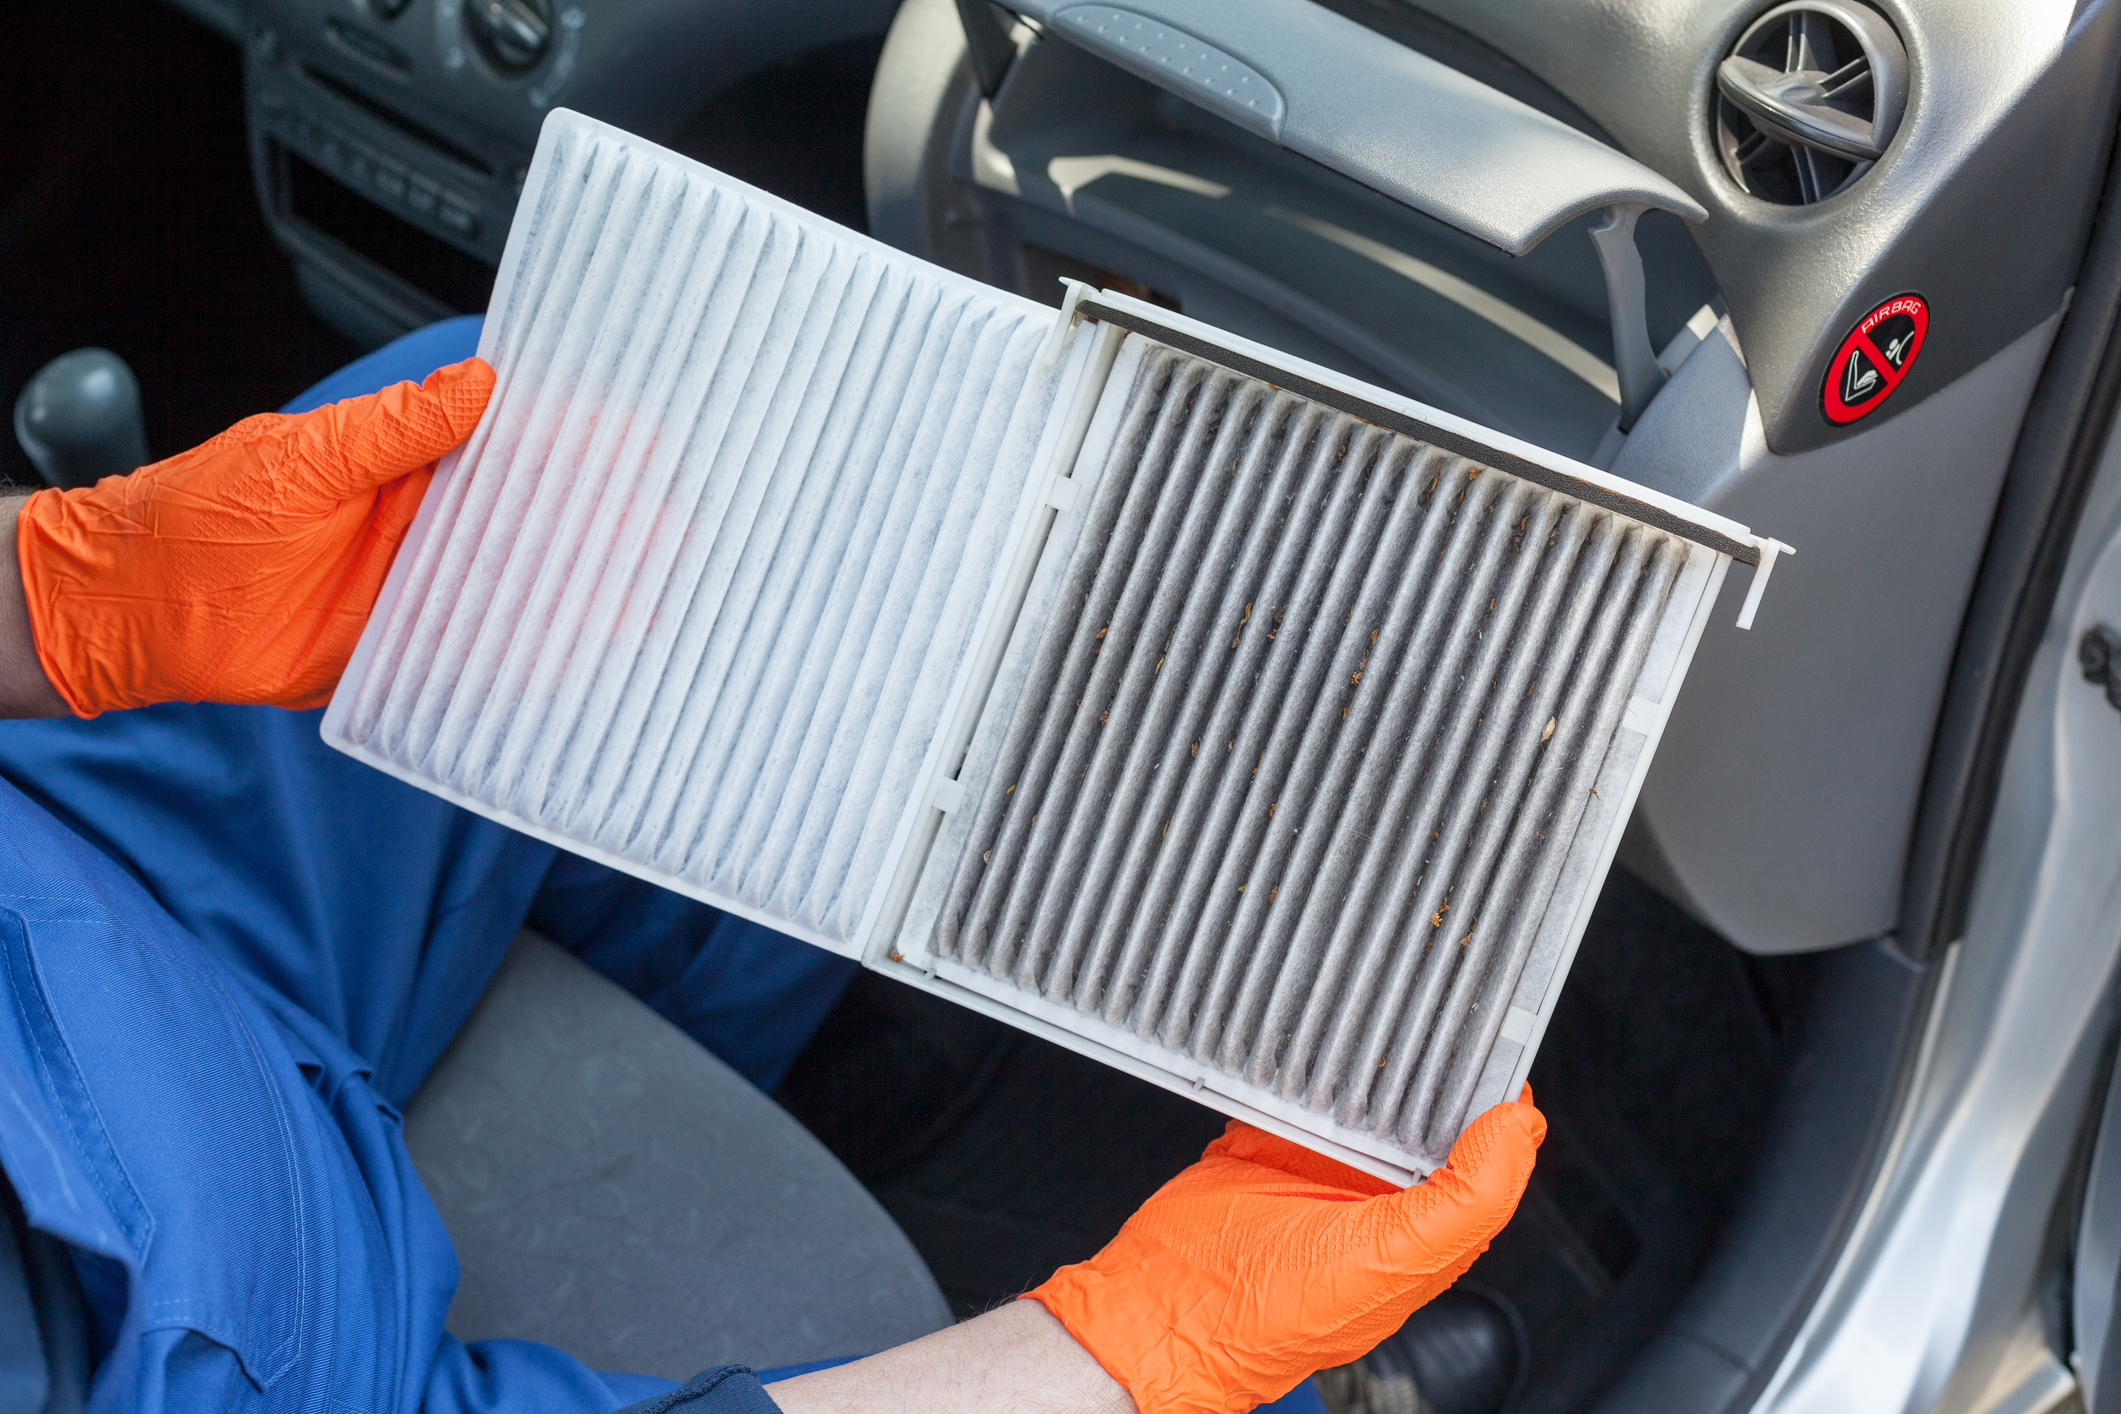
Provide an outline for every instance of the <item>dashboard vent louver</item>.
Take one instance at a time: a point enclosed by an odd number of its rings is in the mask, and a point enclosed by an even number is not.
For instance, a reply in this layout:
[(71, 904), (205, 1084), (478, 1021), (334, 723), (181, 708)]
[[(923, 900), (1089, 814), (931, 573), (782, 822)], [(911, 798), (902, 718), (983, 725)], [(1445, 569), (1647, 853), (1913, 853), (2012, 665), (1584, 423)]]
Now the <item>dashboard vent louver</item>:
[(1850, 0), (1800, 0), (1768, 10), (1745, 31), (1716, 72), (1716, 136), (1720, 156), (1730, 177), (1753, 196), (1781, 205), (1808, 205), (1835, 194), (1861, 178), (1890, 145), (1904, 109), (1909, 86), (1905, 48), (1891, 25), (1879, 14)]

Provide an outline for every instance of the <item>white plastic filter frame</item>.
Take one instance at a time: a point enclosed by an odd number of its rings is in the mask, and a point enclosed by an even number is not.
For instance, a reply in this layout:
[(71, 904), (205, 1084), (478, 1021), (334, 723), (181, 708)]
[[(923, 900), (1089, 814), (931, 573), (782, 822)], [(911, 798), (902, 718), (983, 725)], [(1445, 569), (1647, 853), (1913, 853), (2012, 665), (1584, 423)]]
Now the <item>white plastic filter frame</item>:
[[(354, 738), (347, 730), (350, 705), (372, 673), (378, 634), (405, 590), (405, 579), (464, 454), (445, 457), (322, 727), (326, 742), (425, 790), (554, 844), (804, 939), (1395, 1182), (1417, 1180), (1434, 1161), (1156, 1044), (927, 951), (936, 909), (934, 877), (951, 871), (934, 847), (951, 814), (970, 808), (984, 783), (960, 776), (1007, 658), (1037, 636), (1042, 622), (1023, 613), (1041, 576), (1055, 575), (1111, 442), (1126, 388), (1113, 374), (1131, 329), (1274, 382), (1407, 422), (1466, 455), (1650, 522), (1693, 542), (1589, 805), (1572, 841), (1545, 917), (1478, 1091), (1488, 1099), (1513, 1096), (1527, 1075), (1676, 696), (1734, 555), (1758, 564), (1747, 619), (1780, 546), (1729, 520), (1426, 406), (1126, 296), (1076, 287), (1051, 325), (1040, 359), (1059, 364), (1052, 399), (999, 556), (913, 786), (899, 805), (884, 866), (855, 928), (839, 935), (668, 873), (442, 782)], [(823, 238), (936, 277), (940, 272), (731, 179), (564, 109), (549, 116), (499, 276), (481, 354), (497, 358), (523, 247), (560, 137), (570, 133), (628, 145)], [(1027, 306), (1012, 296), (983, 292), (1018, 318)]]
[[(768, 240), (791, 232), (802, 241), (894, 272), (990, 315), (1023, 325), (1044, 339), (1054, 320), (1050, 309), (935, 268), (610, 126), (558, 109), (546, 121), (500, 270), (479, 351), (501, 373), (492, 408), (463, 447), (445, 457), (388, 577), (322, 727), (326, 742), (408, 782), (537, 838), (651, 880), (835, 952), (857, 957), (881, 906), (881, 892), (866, 900), (859, 923), (837, 931), (685, 877), (600, 842), (536, 812), (517, 809), (483, 790), (462, 788), (426, 763), (401, 759), (363, 730), (363, 697), (393, 690), (387, 629), (404, 608), (417, 617), (423, 608), (406, 597), (417, 594), (423, 564), (440, 515), (462, 509), (464, 464), (471, 459), (475, 481), (488, 456), (505, 466), (510, 453), (490, 444), (507, 421), (516, 370), (510, 358), (511, 319), (534, 320), (541, 311), (518, 311), (518, 291), (539, 279), (525, 264), (538, 254), (537, 218), (556, 181), (579, 182), (583, 144), (600, 157), (614, 152), (739, 206), (741, 218), (768, 225)], [(888, 879), (925, 797), (918, 786), (904, 791), (882, 875)], [(1011, 501), (1005, 543), (1014, 546), (1035, 513), (1029, 484), (1000, 490)], [(1003, 587), (987, 585), (967, 640), (981, 642)], [(1059, 428), (1046, 419), (1026, 468), (1044, 467)], [(568, 316), (577, 346), (590, 337), (603, 306)], [(950, 721), (967, 678), (956, 673), (937, 721)], [(920, 783), (933, 776), (939, 741), (917, 768)], [(1049, 381), (1053, 373), (1050, 344), (1040, 343), (1038, 364)], [(749, 391), (756, 367), (739, 365), (732, 376)], [(575, 237), (573, 230), (549, 233), (545, 248)], [(659, 248), (634, 265), (667, 265)], [(561, 288), (548, 297), (569, 300), (575, 291)], [(535, 399), (542, 390), (533, 386), (515, 400)], [(591, 211), (574, 224), (594, 226)], [(752, 292), (737, 290), (747, 309)]]

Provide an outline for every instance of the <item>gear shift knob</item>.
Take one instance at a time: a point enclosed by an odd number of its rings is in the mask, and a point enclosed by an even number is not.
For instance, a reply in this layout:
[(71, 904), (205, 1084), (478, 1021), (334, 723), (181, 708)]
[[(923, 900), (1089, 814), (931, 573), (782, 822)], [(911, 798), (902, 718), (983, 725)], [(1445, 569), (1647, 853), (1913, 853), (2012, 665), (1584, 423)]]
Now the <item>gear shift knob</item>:
[(14, 406), (14, 428), (21, 447), (45, 483), (59, 488), (86, 487), (107, 475), (128, 472), (148, 462), (139, 383), (129, 366), (117, 354), (96, 347), (70, 351), (47, 364), (25, 385)]

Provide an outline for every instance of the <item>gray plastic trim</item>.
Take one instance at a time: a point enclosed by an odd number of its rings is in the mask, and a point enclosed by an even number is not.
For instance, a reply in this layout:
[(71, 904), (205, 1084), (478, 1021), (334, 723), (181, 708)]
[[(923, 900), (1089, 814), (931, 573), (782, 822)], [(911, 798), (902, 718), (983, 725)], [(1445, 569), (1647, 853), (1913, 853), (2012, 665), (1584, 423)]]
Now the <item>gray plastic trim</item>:
[(1713, 335), (1683, 363), (1612, 464), (1615, 475), (1750, 524), (1772, 524), (1801, 554), (1783, 568), (1750, 636), (1713, 624), (1701, 647), (1702, 667), (1675, 714), (1621, 859), (1744, 950), (1765, 954), (1814, 950), (1888, 932), (1898, 921), (1906, 848), (1954, 649), (2014, 439), (2056, 325), (2053, 318), (1913, 414), (1871, 424), (1844, 442), (1792, 457), (1769, 451), (1744, 366), (1724, 335)]
[(1920, 1059), (1886, 1156), (1835, 1270), (1755, 1409), (1758, 1414), (1838, 1414), (1842, 1411), (2050, 1410), (2062, 1407), (2072, 1381), (2052, 1355), (2047, 1324), (2049, 1233), (2077, 1172), (2081, 1138), (2108, 1070), (2121, 940), (2114, 923), (2121, 865), (2112, 843), (2121, 829), (2121, 732), (2100, 685), (2084, 681), (2074, 650), (2087, 628), (2121, 620), (2121, 444), (2109, 443), (2018, 710), (1965, 936), (1944, 954)]
[(1133, 0), (1126, 6), (1053, 0), (1016, 0), (1014, 8), (1048, 25), (1052, 32), (1235, 123), (1513, 254), (1523, 254), (1577, 215), (1613, 205), (1658, 208), (1698, 222), (1706, 211), (1677, 186), (1640, 163), (1508, 96), (1305, 0)]
[(2094, 1411), (2111, 1409), (2117, 1401), (2109, 1375), (2111, 1358), (2117, 1351), (2115, 1322), (2117, 1295), (2121, 1295), (2121, 1087), (2109, 1081), (2086, 1187), (2075, 1255), (2073, 1289), (2071, 1295), (2072, 1323), (2077, 1339), (2077, 1364), (2087, 1407)]

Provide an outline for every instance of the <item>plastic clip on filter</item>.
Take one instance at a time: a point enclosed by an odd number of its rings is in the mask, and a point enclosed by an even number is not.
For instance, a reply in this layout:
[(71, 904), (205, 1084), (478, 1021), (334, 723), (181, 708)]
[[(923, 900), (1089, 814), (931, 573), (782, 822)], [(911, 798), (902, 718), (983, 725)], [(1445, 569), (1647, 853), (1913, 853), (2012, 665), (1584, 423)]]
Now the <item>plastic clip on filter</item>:
[(1402, 1181), (1434, 1167), (1469, 1117), (1520, 1085), (1707, 615), (1733, 558), (1768, 567), (1779, 547), (1725, 520), (1149, 305), (1076, 290), (1065, 315), (937, 270), (615, 130), (560, 110), (546, 121), (480, 349), (501, 375), (486, 421), (437, 479), (324, 724), (333, 745), (492, 817), (838, 951)]

